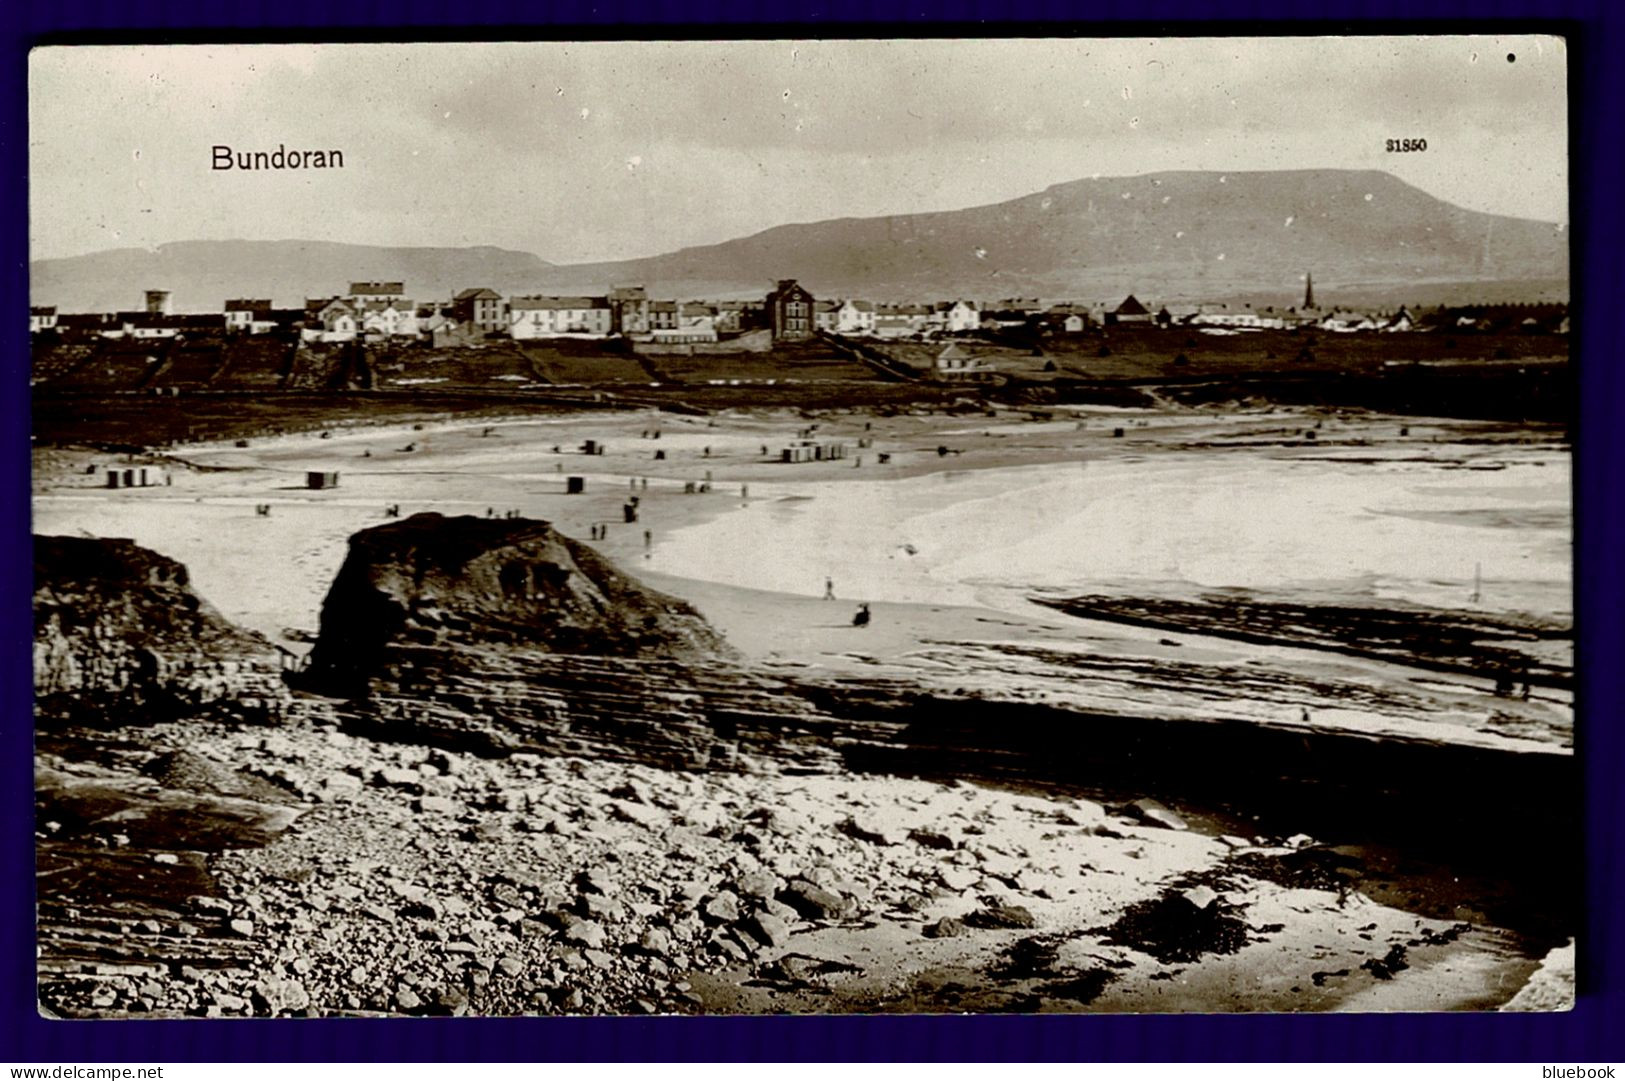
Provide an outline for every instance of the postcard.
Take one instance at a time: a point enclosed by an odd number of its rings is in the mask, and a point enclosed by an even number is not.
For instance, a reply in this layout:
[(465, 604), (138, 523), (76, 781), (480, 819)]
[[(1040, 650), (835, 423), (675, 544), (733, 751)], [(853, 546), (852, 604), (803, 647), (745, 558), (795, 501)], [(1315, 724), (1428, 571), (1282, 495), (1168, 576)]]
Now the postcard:
[(1561, 1010), (1571, 1007), (1582, 857), (1574, 719), (1567, 46), (1551, 35), (1092, 38), (49, 45), (29, 58), (39, 1010), (56, 1018)]

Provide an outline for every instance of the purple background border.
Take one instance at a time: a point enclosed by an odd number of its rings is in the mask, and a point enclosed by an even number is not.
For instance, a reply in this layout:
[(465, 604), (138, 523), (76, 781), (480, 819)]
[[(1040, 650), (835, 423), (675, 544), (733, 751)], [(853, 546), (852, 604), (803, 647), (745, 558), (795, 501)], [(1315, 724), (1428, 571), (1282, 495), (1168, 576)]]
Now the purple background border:
[[(317, 1061), (772, 1060), (1454, 1060), (1572, 1062), (1625, 1059), (1625, 942), (1621, 938), (1621, 734), (1622, 513), (1609, 482), (1621, 474), (1622, 439), (1610, 426), (1622, 409), (1619, 318), (1621, 141), (1616, 104), (1625, 100), (1625, 36), (1607, 1), (1253, 0), (1227, 7), (1191, 0), (1124, 0), (1087, 6), (1044, 0), (828, 0), (801, 8), (740, 0), (618, 0), (560, 10), (508, 0), (398, 0), (388, 5), (302, 1), (68, 0), (31, 12), (24, 3), (4, 12), (0, 145), (6, 258), (0, 267), (9, 313), (0, 318), (0, 486), (0, 540), (9, 558), (0, 577), (0, 970), (0, 1062)], [(618, 36), (1148, 35), (1194, 33), (1555, 32), (1570, 37), (1574, 298), (1580, 317), (1576, 517), (1581, 738), (1587, 788), (1587, 925), (1581, 943), (1581, 999), (1575, 1012), (1557, 1015), (1435, 1015), (1160, 1017), (975, 1017), (47, 1022), (34, 1009), (31, 775), (28, 370), (25, 324), (27, 226), (26, 50), (43, 41), (369, 40)], [(1466, 785), (1463, 799), (1517, 799), (1518, 793), (1477, 793)]]

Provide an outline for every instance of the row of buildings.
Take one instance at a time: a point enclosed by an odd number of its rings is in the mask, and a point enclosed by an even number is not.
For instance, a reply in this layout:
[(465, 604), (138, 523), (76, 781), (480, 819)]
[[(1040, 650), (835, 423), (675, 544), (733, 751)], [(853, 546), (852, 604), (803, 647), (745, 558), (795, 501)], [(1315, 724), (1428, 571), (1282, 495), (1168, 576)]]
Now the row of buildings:
[(278, 308), (268, 299), (228, 299), (219, 314), (174, 314), (167, 291), (149, 290), (144, 309), (112, 313), (62, 314), (52, 307), (31, 307), (30, 332), (84, 333), (107, 337), (165, 338), (204, 333), (299, 334), (304, 340), (333, 342), (369, 338), (428, 339), (440, 345), (498, 336), (517, 340), (614, 337), (681, 344), (710, 342), (756, 330), (769, 330), (780, 340), (810, 339), (820, 333), (893, 338), (972, 331), (983, 325), (979, 306), (965, 299), (929, 305), (883, 304), (851, 299), (818, 301), (794, 280), (784, 280), (762, 300), (682, 301), (651, 298), (644, 286), (619, 287), (602, 296), (504, 295), (483, 286), (462, 290), (447, 302), (425, 303), (409, 299), (403, 282), (354, 282), (344, 294), (307, 300), (302, 308)]
[(53, 307), (31, 307), (30, 331), (110, 337), (159, 338), (206, 334), (295, 335), (306, 341), (339, 342), (367, 339), (421, 340), (436, 345), (472, 344), (495, 336), (513, 340), (622, 338), (653, 343), (701, 344), (768, 330), (774, 340), (792, 341), (824, 334), (885, 339), (927, 339), (939, 336), (1025, 328), (1077, 334), (1099, 326), (1198, 327), (1217, 333), (1310, 327), (1335, 332), (1415, 330), (1417, 321), (1406, 308), (1381, 313), (1319, 307), (1309, 279), (1302, 305), (1286, 309), (1166, 304), (1154, 311), (1132, 294), (1114, 307), (1011, 298), (987, 304), (961, 299), (924, 304), (877, 303), (853, 298), (819, 300), (795, 279), (783, 279), (762, 300), (680, 301), (651, 298), (643, 285), (616, 288), (601, 296), (507, 295), (485, 287), (467, 288), (445, 301), (427, 303), (408, 299), (404, 283), (396, 281), (353, 282), (345, 294), (307, 300), (301, 308), (276, 308), (269, 299), (229, 299), (218, 314), (174, 314), (167, 291), (149, 290), (143, 310), (113, 313), (59, 314)]

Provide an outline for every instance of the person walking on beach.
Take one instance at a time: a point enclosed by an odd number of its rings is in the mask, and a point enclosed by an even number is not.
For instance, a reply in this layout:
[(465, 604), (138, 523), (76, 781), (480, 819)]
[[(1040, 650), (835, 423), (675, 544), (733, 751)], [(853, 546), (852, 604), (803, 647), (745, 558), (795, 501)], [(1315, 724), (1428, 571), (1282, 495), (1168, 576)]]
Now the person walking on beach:
[(836, 599), (834, 591), (832, 578), (826, 576), (823, 599), (828, 600)]

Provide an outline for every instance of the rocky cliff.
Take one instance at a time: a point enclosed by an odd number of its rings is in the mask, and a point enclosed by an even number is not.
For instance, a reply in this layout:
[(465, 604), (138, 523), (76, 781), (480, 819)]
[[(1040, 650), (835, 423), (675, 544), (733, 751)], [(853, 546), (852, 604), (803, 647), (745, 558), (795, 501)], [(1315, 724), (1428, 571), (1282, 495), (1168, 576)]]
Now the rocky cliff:
[(557, 532), (545, 521), (421, 515), (360, 532), (351, 538), (348, 554), (324, 601), (318, 641), (307, 673), (313, 685), (350, 694), (359, 693), (371, 678), (394, 678), (404, 648), (440, 646), (486, 654), (513, 652), (695, 660), (727, 656), (731, 650), (687, 603), (644, 587), (587, 547)]
[(270, 720), (283, 712), (288, 700), (275, 650), (263, 638), (233, 626), (190, 588), (185, 566), (128, 540), (38, 536), (34, 537), (34, 680), (37, 714), (42, 724), (53, 721), (130, 723), (156, 721), (205, 711), (244, 720)]

